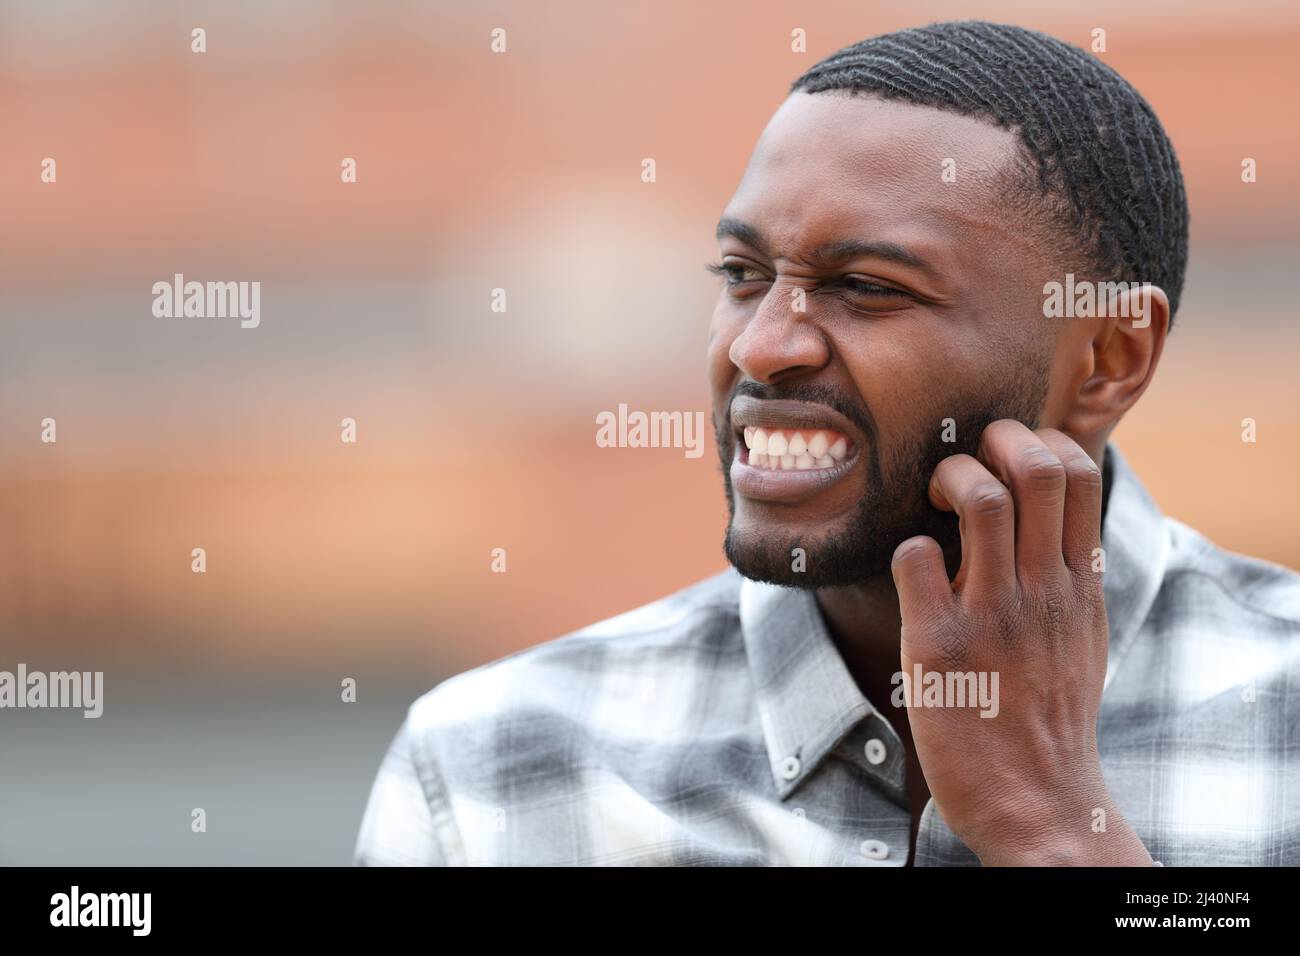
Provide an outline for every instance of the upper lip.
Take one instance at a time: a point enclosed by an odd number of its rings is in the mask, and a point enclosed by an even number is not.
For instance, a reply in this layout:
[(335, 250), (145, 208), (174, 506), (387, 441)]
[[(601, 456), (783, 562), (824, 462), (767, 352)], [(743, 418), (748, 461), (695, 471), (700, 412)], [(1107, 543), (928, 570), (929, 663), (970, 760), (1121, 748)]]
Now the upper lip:
[(749, 426), (770, 429), (808, 431), (825, 430), (838, 432), (845, 435), (859, 448), (864, 444), (864, 437), (856, 426), (841, 414), (826, 405), (790, 400), (762, 400), (747, 396), (739, 396), (731, 403), (731, 419), (733, 427), (743, 442), (743, 430)]

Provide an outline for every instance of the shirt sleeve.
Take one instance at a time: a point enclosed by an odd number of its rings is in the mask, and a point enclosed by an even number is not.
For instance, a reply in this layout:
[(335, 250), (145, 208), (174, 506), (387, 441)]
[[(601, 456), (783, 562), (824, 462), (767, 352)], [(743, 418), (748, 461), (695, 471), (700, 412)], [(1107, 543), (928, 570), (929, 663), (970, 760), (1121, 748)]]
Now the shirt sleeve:
[(449, 827), (454, 831), (450, 808), (436, 767), (423, 759), (408, 716), (387, 750), (371, 790), (360, 828), (353, 859), (355, 866), (447, 866), (456, 862), (441, 837)]

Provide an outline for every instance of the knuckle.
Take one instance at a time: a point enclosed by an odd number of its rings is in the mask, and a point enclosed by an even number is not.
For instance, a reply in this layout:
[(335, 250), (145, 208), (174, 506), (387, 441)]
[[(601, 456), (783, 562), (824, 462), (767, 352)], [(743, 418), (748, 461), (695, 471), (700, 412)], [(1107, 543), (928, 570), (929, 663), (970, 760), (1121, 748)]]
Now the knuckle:
[(969, 502), (970, 513), (974, 517), (985, 520), (1001, 518), (1008, 514), (1012, 506), (1011, 496), (1005, 487), (996, 482), (983, 482), (972, 489)]
[(1016, 640), (1023, 626), (1024, 616), (1020, 598), (1013, 590), (995, 585), (982, 587), (978, 592), (968, 592), (969, 607), (975, 633), (1003, 643)]
[(1014, 423), (1006, 419), (999, 419), (986, 426), (981, 434), (979, 446), (981, 450), (986, 452), (1009, 437), (1009, 429), (1014, 428)]
[(1069, 481), (1085, 488), (1099, 488), (1102, 484), (1102, 475), (1100, 470), (1089, 456), (1083, 455), (1070, 461), (1066, 466), (1067, 476)]
[(1023, 609), (1019, 601), (1008, 598), (1000, 602), (994, 609), (994, 618), (997, 629), (1004, 641), (1016, 642), (1021, 634), (1024, 622)]
[(985, 642), (988, 649), (1005, 651), (1016, 649), (1021, 642), (1025, 624), (1025, 615), (1017, 602), (1004, 595), (984, 594), (982, 607), (975, 617), (975, 630), (979, 638), (971, 638)]
[(1044, 591), (1038, 603), (1037, 611), (1041, 624), (1048, 633), (1059, 636), (1065, 632), (1066, 626), (1066, 602), (1065, 597), (1060, 589), (1054, 586), (1048, 586)]
[(1044, 449), (1036, 448), (1024, 454), (1020, 470), (1021, 476), (1031, 488), (1039, 490), (1058, 490), (1064, 488), (1067, 476), (1065, 467), (1057, 456)]
[(941, 669), (948, 670), (960, 669), (970, 655), (966, 637), (957, 631), (947, 630), (937, 635), (934, 645), (934, 654)]

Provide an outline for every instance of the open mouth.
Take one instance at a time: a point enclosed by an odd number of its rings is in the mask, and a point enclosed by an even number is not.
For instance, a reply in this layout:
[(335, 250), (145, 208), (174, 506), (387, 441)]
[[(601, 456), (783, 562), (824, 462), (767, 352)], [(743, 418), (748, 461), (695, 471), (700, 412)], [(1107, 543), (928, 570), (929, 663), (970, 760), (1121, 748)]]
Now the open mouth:
[(829, 430), (806, 431), (790, 429), (767, 429), (747, 425), (738, 435), (743, 441), (741, 460), (753, 467), (771, 470), (804, 470), (829, 469), (848, 458), (851, 446), (847, 436), (838, 432)]
[(741, 396), (732, 402), (731, 416), (736, 438), (730, 476), (733, 489), (745, 497), (765, 501), (795, 501), (817, 494), (839, 481), (853, 470), (860, 456), (860, 436), (854, 425), (834, 410), (822, 405), (784, 400), (760, 400)]

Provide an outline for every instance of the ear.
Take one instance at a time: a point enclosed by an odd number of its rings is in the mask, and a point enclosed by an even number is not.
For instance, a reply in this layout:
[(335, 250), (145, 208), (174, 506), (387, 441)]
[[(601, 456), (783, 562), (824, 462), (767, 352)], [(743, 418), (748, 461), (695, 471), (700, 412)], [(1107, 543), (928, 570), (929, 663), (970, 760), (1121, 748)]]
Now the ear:
[(1091, 341), (1091, 370), (1081, 384), (1063, 418), (1061, 428), (1068, 433), (1081, 436), (1098, 434), (1110, 428), (1136, 403), (1148, 386), (1159, 362), (1168, 332), (1170, 314), (1167, 294), (1158, 287), (1143, 283), (1134, 285), (1110, 300), (1107, 317), (1100, 319)]

